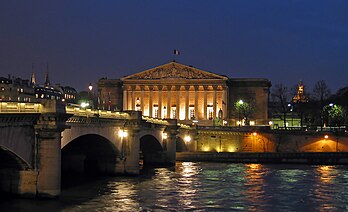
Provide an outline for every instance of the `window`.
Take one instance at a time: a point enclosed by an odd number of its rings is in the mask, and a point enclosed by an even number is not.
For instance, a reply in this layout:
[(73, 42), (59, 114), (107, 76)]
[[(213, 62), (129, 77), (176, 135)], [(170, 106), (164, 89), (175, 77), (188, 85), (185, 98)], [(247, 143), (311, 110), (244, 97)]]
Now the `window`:
[(135, 109), (136, 111), (140, 111), (141, 109), (140, 100), (139, 96), (136, 100), (136, 104)]
[(158, 118), (158, 107), (156, 104), (153, 108), (153, 112), (155, 113), (153, 113), (155, 118)]
[(162, 112), (163, 110), (162, 116), (163, 118), (167, 118), (167, 109), (164, 105)]
[(208, 115), (207, 113), (208, 117), (206, 117), (210, 120), (214, 119), (213, 118), (213, 114), (214, 110), (213, 112), (213, 106), (212, 105), (208, 105), (207, 108)]
[(189, 109), (189, 117), (191, 120), (195, 118), (195, 111), (194, 106), (190, 106)]
[(177, 118), (176, 111), (176, 107), (172, 107), (171, 113), (171, 117), (172, 119), (176, 119)]

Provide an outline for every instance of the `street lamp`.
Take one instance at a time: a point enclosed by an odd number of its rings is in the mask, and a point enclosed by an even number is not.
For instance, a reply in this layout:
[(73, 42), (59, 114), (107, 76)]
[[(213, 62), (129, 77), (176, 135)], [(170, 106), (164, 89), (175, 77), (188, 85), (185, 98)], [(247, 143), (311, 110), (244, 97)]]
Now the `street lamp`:
[(118, 135), (121, 139), (122, 151), (121, 159), (124, 159), (125, 157), (125, 142), (124, 137), (125, 139), (128, 135), (128, 132), (121, 129), (118, 131)]
[(238, 103), (238, 118), (239, 120), (237, 124), (238, 124), (240, 128), (242, 122), (241, 121), (240, 114), (241, 110), (240, 112), (241, 108), (241, 104), (242, 106), (244, 104), (243, 100), (240, 99), (237, 103)]
[(92, 84), (93, 83), (89, 83), (88, 90), (89, 88), (89, 105), (93, 108), (92, 92), (93, 87)]
[(89, 91), (91, 92), (93, 88), (92, 83), (90, 83), (88, 87)]
[(191, 137), (188, 135), (184, 137), (184, 141), (186, 142), (190, 142), (191, 141)]

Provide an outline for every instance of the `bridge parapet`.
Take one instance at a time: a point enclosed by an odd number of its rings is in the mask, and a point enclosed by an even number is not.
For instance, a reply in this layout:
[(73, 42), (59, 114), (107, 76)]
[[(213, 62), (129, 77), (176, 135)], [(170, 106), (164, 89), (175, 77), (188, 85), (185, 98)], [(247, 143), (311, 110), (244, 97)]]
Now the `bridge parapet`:
[(71, 106), (66, 106), (66, 112), (75, 116), (92, 117), (106, 118), (121, 119), (128, 119), (130, 118), (130, 114), (126, 112), (107, 111), (103, 110), (99, 110), (87, 109)]
[(41, 103), (19, 102), (1, 102), (0, 105), (0, 113), (40, 113), (43, 111), (43, 107)]

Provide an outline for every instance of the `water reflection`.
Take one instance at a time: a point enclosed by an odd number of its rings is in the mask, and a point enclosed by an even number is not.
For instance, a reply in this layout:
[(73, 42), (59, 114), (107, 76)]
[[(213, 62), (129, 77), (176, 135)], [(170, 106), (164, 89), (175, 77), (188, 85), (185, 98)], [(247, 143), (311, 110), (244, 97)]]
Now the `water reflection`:
[(139, 177), (116, 177), (108, 178), (82, 185), (77, 185), (71, 188), (64, 189), (62, 195), (58, 200), (46, 201), (15, 199), (0, 202), (1, 211), (183, 211), (187, 210), (196, 211), (303, 211), (348, 211), (348, 171), (346, 166), (274, 165), (246, 164), (202, 163), (177, 163), (176, 168), (151, 168), (143, 171)]
[(264, 190), (264, 186), (266, 186), (264, 177), (267, 172), (263, 165), (259, 164), (246, 164), (245, 167), (244, 175), (245, 181), (244, 186), (245, 184), (245, 190), (243, 193), (245, 196), (245, 201), (249, 206), (249, 210), (255, 210), (257, 206), (258, 207), (262, 207), (264, 204), (265, 199), (264, 196), (265, 191)]
[(337, 173), (337, 171), (334, 166), (317, 166), (315, 170), (315, 173), (316, 183), (313, 188), (313, 197), (318, 203), (318, 210), (324, 210), (326, 211), (335, 209), (335, 206), (333, 205), (335, 196), (335, 192), (332, 191), (333, 183), (336, 177)]

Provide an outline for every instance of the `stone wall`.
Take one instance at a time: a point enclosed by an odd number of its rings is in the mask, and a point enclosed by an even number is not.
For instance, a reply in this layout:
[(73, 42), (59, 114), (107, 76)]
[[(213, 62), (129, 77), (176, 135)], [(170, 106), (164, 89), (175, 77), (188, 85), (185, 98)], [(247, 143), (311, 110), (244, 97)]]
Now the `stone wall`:
[[(284, 132), (277, 131), (261, 133), (259, 132), (221, 132), (215, 131), (208, 132), (206, 131), (198, 132), (192, 141), (192, 142), (186, 144), (188, 151), (226, 152), (337, 152), (348, 152), (348, 134), (346, 133), (338, 135), (333, 133), (315, 132)], [(326, 134), (328, 137), (324, 138)]]

